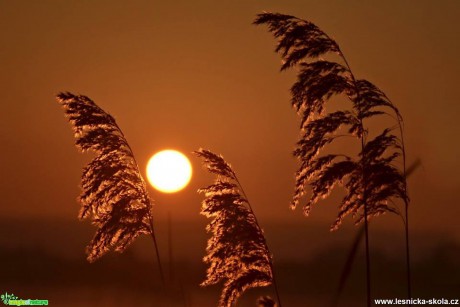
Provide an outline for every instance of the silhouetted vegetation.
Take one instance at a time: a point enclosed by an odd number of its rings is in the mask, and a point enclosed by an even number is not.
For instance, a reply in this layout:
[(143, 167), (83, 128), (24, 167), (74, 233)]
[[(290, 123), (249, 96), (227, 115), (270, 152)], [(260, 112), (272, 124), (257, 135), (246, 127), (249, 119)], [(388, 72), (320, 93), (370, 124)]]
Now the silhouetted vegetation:
[[(336, 230), (348, 214), (356, 218), (356, 224), (364, 221), (365, 226), (367, 275), (367, 303), (371, 305), (370, 284), (368, 219), (389, 212), (401, 215), (394, 200), (401, 199), (405, 206), (406, 237), (408, 241), (408, 201), (405, 168), (405, 153), (402, 126), (402, 117), (396, 107), (381, 90), (369, 81), (355, 77), (345, 56), (336, 42), (313, 23), (292, 16), (275, 13), (261, 13), (257, 17), (253, 23), (267, 25), (270, 32), (278, 39), (276, 50), (283, 58), (282, 71), (291, 68), (297, 68), (297, 80), (291, 88), (291, 104), (301, 118), (301, 135), (293, 155), (299, 159), (301, 164), (296, 176), (295, 190), (291, 206), (296, 208), (305, 194), (308, 184), (311, 189), (311, 197), (303, 206), (304, 215), (308, 215), (313, 204), (328, 196), (336, 185), (342, 186), (347, 192), (339, 207), (338, 216), (330, 230)], [(345, 136), (353, 137), (361, 149), (355, 157), (344, 153), (322, 154), (326, 147), (337, 139)], [(367, 122), (381, 115), (388, 115), (395, 119), (399, 134), (393, 133), (394, 128), (387, 128), (371, 137)], [(334, 95), (344, 95), (351, 103), (351, 107), (345, 107), (340, 111), (327, 112), (325, 105)], [(410, 290), (409, 249), (407, 243), (408, 296), (411, 297)], [(399, 169), (396, 165), (396, 158), (401, 158), (403, 167)], [(338, 61), (324, 59), (323, 57), (333, 58), (338, 57)]]
[[(300, 136), (293, 154), (301, 162), (296, 174), (295, 189), (291, 204), (292, 210), (299, 206), (308, 190), (310, 195), (303, 205), (303, 213), (308, 216), (312, 206), (330, 195), (335, 186), (340, 186), (346, 191), (331, 229), (336, 231), (347, 216), (354, 218), (356, 224), (364, 223), (366, 263), (367, 305), (371, 304), (370, 258), (368, 221), (372, 218), (387, 213), (393, 213), (402, 217), (405, 223), (408, 296), (411, 297), (409, 243), (408, 204), (406, 158), (403, 135), (403, 121), (400, 112), (383, 91), (369, 81), (355, 77), (347, 60), (336, 41), (312, 23), (292, 16), (275, 13), (261, 13), (253, 22), (258, 25), (265, 24), (277, 40), (276, 50), (282, 57), (282, 71), (292, 68), (297, 71), (297, 78), (291, 89), (291, 104), (300, 117)], [(84, 168), (81, 184), (82, 190), (79, 200), (81, 204), (79, 219), (91, 218), (98, 230), (87, 248), (87, 258), (91, 263), (111, 250), (122, 252), (141, 234), (150, 234), (153, 240), (162, 280), (163, 276), (154, 229), (151, 201), (132, 150), (114, 118), (85, 96), (62, 93), (57, 97), (75, 131), (76, 145), (81, 151), (93, 150), (98, 155)], [(200, 214), (212, 219), (205, 229), (212, 235), (208, 242), (204, 263), (208, 265), (205, 281), (200, 284), (206, 286), (223, 283), (218, 306), (233, 307), (246, 289), (274, 285), (277, 303), (282, 307), (274, 275), (273, 260), (264, 235), (248, 199), (233, 169), (221, 156), (200, 148), (195, 154), (202, 159), (207, 170), (217, 176), (213, 184), (199, 190), (205, 196)], [(330, 153), (330, 144), (345, 136), (359, 148), (357, 153), (339, 152)], [(378, 131), (370, 131), (369, 122), (386, 115), (393, 120), (394, 127), (385, 127)], [(326, 104), (337, 94), (348, 99), (338, 111), (327, 111)], [(276, 306), (276, 301), (269, 297), (263, 296), (257, 300), (257, 306)], [(352, 248), (345, 268), (350, 268), (360, 240), (359, 235)], [(340, 281), (341, 288), (350, 272), (346, 270)], [(399, 207), (399, 202), (404, 205), (404, 214)]]
[[(221, 156), (204, 149), (201, 149), (194, 154), (203, 159), (203, 163), (208, 171), (217, 175), (215, 183), (198, 191), (206, 196), (202, 203), (201, 214), (213, 219), (207, 226), (207, 231), (213, 234), (208, 241), (207, 254), (203, 261), (208, 264), (207, 277), (202, 286), (212, 285), (221, 282), (225, 282), (218, 306), (232, 307), (246, 289), (270, 285), (274, 281), (272, 259), (265, 238), (250, 204), (241, 186), (235, 173), (229, 164)], [(275, 285), (276, 293), (279, 301), (278, 292)]]
[(153, 224), (152, 210), (152, 204), (147, 192), (145, 182), (142, 177), (132, 151), (121, 130), (113, 117), (96, 105), (92, 100), (85, 96), (68, 93), (62, 93), (57, 96), (58, 101), (63, 107), (66, 115), (73, 128), (76, 140), (76, 145), (82, 152), (92, 150), (98, 154), (84, 169), (81, 182), (82, 192), (78, 199), (82, 205), (79, 215), (80, 219), (92, 217), (92, 223), (98, 228), (93, 239), (87, 248), (88, 259), (91, 263), (112, 249), (121, 253), (139, 234), (151, 234), (155, 245), (158, 262), (159, 258)]

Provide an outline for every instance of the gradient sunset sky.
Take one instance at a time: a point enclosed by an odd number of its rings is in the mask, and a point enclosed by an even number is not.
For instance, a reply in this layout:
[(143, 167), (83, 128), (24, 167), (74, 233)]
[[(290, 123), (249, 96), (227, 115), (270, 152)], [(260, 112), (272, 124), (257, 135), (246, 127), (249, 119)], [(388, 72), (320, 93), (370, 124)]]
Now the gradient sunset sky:
[[(280, 59), (274, 52), (275, 41), (265, 28), (250, 25), (256, 14), (265, 10), (295, 15), (313, 22), (338, 41), (357, 76), (375, 82), (393, 101), (404, 115), (409, 164), (420, 157), (422, 165), (409, 179), (412, 230), (444, 232), (460, 238), (459, 216), (460, 160), (460, 107), (458, 91), (460, 32), (460, 1), (312, 1), (108, 1), (70, 0), (12, 1), (0, 0), (0, 96), (1, 190), (0, 220), (14, 217), (43, 218), (76, 218), (79, 208), (76, 200), (82, 168), (93, 155), (77, 153), (70, 127), (54, 97), (61, 90), (86, 95), (115, 117), (131, 145), (143, 172), (150, 156), (158, 150), (169, 148), (181, 150), (189, 156), (194, 168), (192, 183), (183, 191), (173, 195), (164, 195), (150, 189), (158, 219), (164, 219), (166, 210), (171, 210), (177, 220), (198, 220), (201, 196), (196, 193), (197, 188), (211, 183), (212, 176), (207, 175), (191, 152), (201, 147), (223, 154), (236, 170), (262, 224), (271, 221), (310, 223), (322, 223), (326, 229), (334, 221), (337, 205), (332, 198), (313, 208), (312, 217), (304, 218), (300, 210), (289, 210), (297, 164), (291, 153), (297, 140), (299, 120), (289, 104), (289, 89), (295, 77), (293, 72), (279, 73)], [(375, 227), (402, 227), (397, 216), (380, 217)]]

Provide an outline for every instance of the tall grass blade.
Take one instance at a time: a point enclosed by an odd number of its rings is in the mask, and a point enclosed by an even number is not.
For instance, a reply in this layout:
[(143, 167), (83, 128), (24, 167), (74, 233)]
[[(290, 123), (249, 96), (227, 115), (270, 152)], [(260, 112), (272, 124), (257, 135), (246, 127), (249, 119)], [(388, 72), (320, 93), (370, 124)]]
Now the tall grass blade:
[(269, 251), (265, 238), (254, 213), (233, 169), (222, 157), (208, 150), (200, 149), (194, 153), (202, 159), (204, 165), (208, 171), (217, 175), (214, 184), (198, 191), (206, 196), (202, 203), (201, 214), (212, 219), (206, 228), (212, 235), (206, 248), (207, 254), (203, 261), (209, 265), (206, 280), (200, 285), (207, 286), (223, 282), (224, 286), (220, 297), (219, 306), (224, 307), (234, 306), (241, 295), (249, 288), (267, 286), (273, 283), (279, 304), (281, 306), (273, 272), (272, 256)]
[[(97, 227), (96, 233), (86, 250), (88, 261), (93, 262), (112, 249), (118, 252), (122, 252), (141, 234), (150, 234), (154, 241), (158, 262), (159, 257), (153, 225), (153, 220), (151, 212), (152, 202), (148, 195), (145, 182), (141, 175), (138, 165), (131, 149), (121, 130), (112, 116), (107, 113), (87, 97), (66, 92), (58, 94), (57, 99), (72, 126), (76, 140), (76, 146), (83, 152), (91, 150), (96, 153), (96, 157), (84, 168), (81, 183), (81, 192), (79, 199), (81, 206), (79, 217), (81, 219), (92, 218), (92, 224)], [(163, 276), (160, 262), (160, 272)]]
[[(379, 88), (367, 80), (357, 79), (353, 73), (347, 60), (336, 41), (311, 22), (289, 15), (265, 12), (256, 16), (254, 24), (259, 25), (264, 24), (277, 40), (276, 52), (280, 54), (283, 61), (281, 70), (295, 67), (297, 71), (297, 80), (291, 88), (291, 104), (301, 118), (301, 135), (293, 155), (299, 159), (301, 165), (296, 174), (296, 185), (291, 207), (296, 208), (305, 194), (307, 185), (311, 187), (311, 197), (303, 207), (304, 214), (308, 215), (313, 204), (328, 196), (335, 186), (342, 186), (346, 193), (340, 205), (337, 218), (331, 227), (331, 231), (337, 229), (345, 218), (350, 215), (355, 218), (356, 225), (364, 221), (366, 246), (367, 306), (371, 306), (368, 219), (388, 212), (401, 215), (394, 201), (400, 199), (405, 205), (406, 226), (408, 222), (407, 210), (409, 199), (407, 195), (405, 156), (402, 116), (399, 111)], [(362, 148), (357, 156), (349, 156), (342, 153), (321, 155), (327, 146), (344, 135), (340, 133), (345, 128), (348, 135)], [(386, 128), (371, 139), (366, 123), (379, 116), (390, 116), (395, 119), (399, 130), (399, 136), (393, 133), (393, 129)], [(351, 103), (351, 107), (331, 113), (326, 112), (325, 104), (335, 95), (346, 96)], [(401, 159), (403, 166), (401, 170), (394, 166), (395, 159)], [(319, 57), (337, 58), (337, 62)], [(408, 282), (410, 289), (410, 278)]]

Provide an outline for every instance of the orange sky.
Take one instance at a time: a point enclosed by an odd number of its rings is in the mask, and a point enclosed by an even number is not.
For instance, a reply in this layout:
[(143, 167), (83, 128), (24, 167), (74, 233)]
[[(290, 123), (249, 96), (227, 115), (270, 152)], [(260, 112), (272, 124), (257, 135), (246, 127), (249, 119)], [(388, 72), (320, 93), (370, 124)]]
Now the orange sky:
[[(412, 228), (454, 233), (460, 238), (458, 190), (460, 186), (460, 146), (458, 141), (460, 105), (457, 92), (460, 63), (458, 57), (460, 30), (460, 1), (355, 1), (351, 4), (345, 1), (106, 1), (72, 0), (12, 1), (0, 0), (0, 92), (1, 192), (0, 219), (15, 216), (76, 218), (78, 210), (76, 200), (81, 169), (91, 156), (76, 152), (71, 130), (54, 98), (59, 91), (70, 91), (87, 95), (116, 118), (132, 147), (144, 173), (149, 156), (160, 149), (174, 148), (188, 153), (202, 147), (221, 153), (234, 167), (261, 221), (323, 222), (325, 229), (333, 222), (336, 206), (332, 200), (314, 208), (310, 219), (302, 218), (300, 209), (292, 213), (288, 207), (293, 188), (296, 161), (291, 155), (298, 133), (298, 119), (289, 104), (289, 88), (294, 79), (293, 73), (279, 73), (280, 58), (273, 52), (274, 40), (265, 28), (251, 26), (254, 16), (264, 10), (292, 14), (312, 21), (337, 40), (357, 75), (370, 80), (382, 88), (400, 109), (405, 119), (409, 162), (420, 156), (423, 165), (409, 180), (412, 203)], [(151, 190), (156, 201), (156, 213), (161, 220), (169, 209), (177, 219), (204, 219), (198, 215), (201, 197), (195, 193), (196, 189), (212, 181), (191, 155), (195, 175), (186, 191), (173, 195), (161, 195)], [(383, 227), (399, 222), (396, 217), (384, 217), (379, 225)]]

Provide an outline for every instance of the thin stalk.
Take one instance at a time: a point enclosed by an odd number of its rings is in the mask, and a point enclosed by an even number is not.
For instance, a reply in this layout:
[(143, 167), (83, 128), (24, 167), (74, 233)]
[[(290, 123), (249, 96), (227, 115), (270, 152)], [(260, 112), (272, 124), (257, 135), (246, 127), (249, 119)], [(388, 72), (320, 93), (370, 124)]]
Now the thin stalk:
[[(367, 302), (367, 306), (370, 307), (371, 305), (371, 278), (370, 265), (369, 242), (368, 217), (368, 210), (367, 201), (366, 188), (365, 183), (366, 185), (365, 170), (365, 161), (364, 150), (365, 146), (364, 133), (366, 132), (362, 131), (363, 135), (361, 137), (361, 146), (363, 155), (362, 156), (362, 161), (361, 165), (362, 169), (362, 178), (363, 182), (362, 185), (363, 193), (364, 215), (365, 240), (366, 265), (366, 284)], [(362, 119), (361, 122), (361, 127), (363, 127)]]
[(165, 280), (163, 270), (161, 263), (159, 251), (156, 239), (155, 232), (154, 234), (153, 220), (152, 216), (150, 213), (149, 219), (151, 231), (151, 234), (150, 232), (153, 241), (157, 260), (160, 273), (160, 275), (163, 287), (165, 287)]
[(346, 284), (347, 279), (350, 274), (356, 254), (360, 245), (363, 236), (365, 232), (364, 226), (361, 226), (355, 237), (353, 241), (347, 257), (346, 262), (342, 271), (337, 289), (336, 293), (333, 297), (331, 304), (331, 307), (336, 307), (338, 304), (341, 295)]
[[(406, 262), (407, 272), (406, 270), (407, 278), (407, 286), (408, 296), (409, 302), (412, 297), (411, 288), (411, 276), (410, 259), (409, 238), (409, 221), (408, 208), (408, 204), (405, 204), (405, 211), (406, 219), (405, 224), (406, 244)], [(409, 303), (408, 305), (409, 306), (413, 306)]]
[[(410, 263), (409, 230), (409, 205), (407, 197), (408, 194), (407, 189), (407, 181), (406, 160), (406, 156), (404, 142), (403, 129), (400, 121), (397, 122), (399, 123), (401, 142), (402, 146), (401, 146), (403, 161), (404, 191), (406, 196), (404, 200), (405, 210), (405, 222), (404, 224), (405, 228), (406, 250), (406, 268), (407, 288), (407, 292), (409, 301), (412, 297), (411, 284), (411, 270)], [(408, 307), (409, 306), (412, 306), (409, 302)]]
[[(367, 191), (366, 184), (367, 180), (365, 177), (365, 171), (366, 167), (365, 162), (366, 160), (364, 150), (366, 143), (365, 139), (366, 133), (363, 122), (362, 118), (360, 118), (359, 121), (360, 122), (361, 136), (360, 135), (362, 157), (361, 158), (362, 185), (362, 201), (364, 205), (364, 215), (365, 237), (366, 268), (366, 283), (367, 305), (369, 307), (371, 306), (371, 279), (370, 264), (369, 241), (368, 218), (368, 211), (366, 189)], [(357, 84), (357, 82), (347, 60), (342, 52), (338, 46), (338, 52), (340, 56), (344, 61), (345, 65), (346, 65), (352, 79), (353, 85), (355, 89), (356, 95), (358, 100), (360, 100), (360, 93)], [(359, 116), (360, 110), (357, 110)]]
[(171, 283), (173, 282), (174, 278), (174, 264), (173, 266), (174, 261), (173, 256), (173, 248), (172, 227), (171, 214), (169, 210), (168, 211), (168, 224), (167, 222), (168, 228), (168, 250), (169, 270), (169, 279)]
[[(261, 232), (261, 228), (256, 216), (254, 212), (247, 196), (235, 173), (234, 172), (234, 177), (238, 185), (238, 186), (247, 202), (249, 209), (253, 215), (255, 219), (256, 225)], [(276, 280), (274, 267), (272, 261), (270, 261), (270, 267), (272, 275), (273, 282), (273, 286), (275, 291), (276, 298), (278, 302), (278, 307), (282, 307), (282, 305)], [(271, 254), (270, 250), (266, 241), (264, 237), (265, 245), (267, 251)]]
[(367, 221), (367, 206), (366, 202), (364, 206), (365, 222), (364, 220), (365, 226), (365, 240), (366, 260), (366, 266), (367, 270), (366, 270), (367, 298), (367, 306), (370, 307), (371, 305), (371, 284), (370, 265), (369, 244), (368, 219)]
[[(409, 228), (409, 214), (408, 210), (409, 205), (409, 201), (407, 197), (408, 193), (407, 184), (407, 177), (418, 165), (417, 161), (409, 171), (406, 166), (406, 156), (404, 139), (403, 126), (403, 122), (398, 110), (394, 108), (395, 113), (397, 118), (398, 125), (400, 133), (401, 143), (402, 160), (403, 166), (404, 188), (404, 192), (406, 197), (404, 198), (405, 214), (405, 218), (404, 225), (405, 229), (406, 251), (406, 269), (407, 289), (407, 293), (409, 301), (412, 297), (411, 284), (411, 278), (410, 255), (410, 251)], [(385, 95), (385, 98), (392, 104), (390, 99)], [(409, 302), (408, 306), (412, 306)]]

